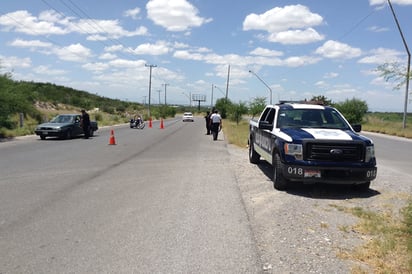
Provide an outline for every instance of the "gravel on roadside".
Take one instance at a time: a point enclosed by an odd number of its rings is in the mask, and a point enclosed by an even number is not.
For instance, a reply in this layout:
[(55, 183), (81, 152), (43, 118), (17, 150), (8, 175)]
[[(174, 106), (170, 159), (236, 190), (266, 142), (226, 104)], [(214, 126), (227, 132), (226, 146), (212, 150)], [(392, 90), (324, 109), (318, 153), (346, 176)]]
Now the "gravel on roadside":
[(341, 255), (363, 245), (367, 238), (351, 228), (360, 220), (351, 214), (344, 212), (338, 208), (362, 207), (366, 210), (383, 211), (391, 210), (394, 214), (398, 214), (400, 209), (406, 205), (405, 193), (412, 193), (412, 189), (406, 178), (380, 166), (378, 178), (371, 183), (371, 189), (366, 192), (361, 192), (350, 187), (339, 185), (295, 185), (286, 191), (278, 191), (273, 188), (270, 165), (262, 160), (260, 164), (256, 165), (249, 163), (247, 149), (228, 144), (228, 150), (231, 156), (231, 166), (236, 177), (246, 210), (248, 214), (263, 265), (262, 269), (264, 273), (350, 273), (354, 266), (360, 267), (367, 273), (373, 273), (369, 266), (365, 265), (360, 262), (343, 259)]

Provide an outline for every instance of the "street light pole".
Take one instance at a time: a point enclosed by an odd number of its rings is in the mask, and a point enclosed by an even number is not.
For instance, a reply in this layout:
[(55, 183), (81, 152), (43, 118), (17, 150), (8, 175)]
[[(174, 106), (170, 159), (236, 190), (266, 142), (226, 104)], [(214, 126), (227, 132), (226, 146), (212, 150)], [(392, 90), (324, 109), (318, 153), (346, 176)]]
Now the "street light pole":
[(213, 96), (214, 88), (214, 84), (212, 84), (211, 97), (211, 110), (213, 107)]
[(165, 83), (161, 85), (164, 85), (164, 91), (165, 93), (164, 96), (165, 94), (164, 99), (164, 104), (166, 105), (167, 104), (166, 101), (166, 89), (169, 84)]
[(161, 101), (160, 97), (160, 93), (163, 92), (161, 90), (157, 90), (158, 94), (158, 101), (159, 99), (158, 103), (160, 107), (161, 102), (160, 99)]
[(269, 90), (270, 92), (270, 105), (272, 105), (272, 90), (269, 86), (269, 85), (266, 84), (256, 73), (251, 70), (249, 70), (249, 73), (251, 73), (257, 77)]
[(409, 83), (410, 73), (411, 53), (410, 52), (399, 23), (398, 21), (390, 0), (387, 1), (389, 5), (395, 21), (397, 25), (399, 31), (406, 51), (408, 56), (408, 62), (406, 76), (406, 85), (404, 106), (403, 123), (403, 128), (407, 128), (406, 127), (407, 109), (408, 103)]
[(151, 102), (151, 83), (152, 73), (152, 69), (153, 67), (157, 67), (158, 66), (154, 65), (145, 64), (146, 67), (149, 67), (150, 71), (149, 76), (149, 89), (148, 106), (148, 115), (150, 119), (151, 116), (150, 110)]
[(222, 89), (215, 85), (214, 87), (218, 89), (223, 95), (224, 97), (225, 95), (225, 94)]

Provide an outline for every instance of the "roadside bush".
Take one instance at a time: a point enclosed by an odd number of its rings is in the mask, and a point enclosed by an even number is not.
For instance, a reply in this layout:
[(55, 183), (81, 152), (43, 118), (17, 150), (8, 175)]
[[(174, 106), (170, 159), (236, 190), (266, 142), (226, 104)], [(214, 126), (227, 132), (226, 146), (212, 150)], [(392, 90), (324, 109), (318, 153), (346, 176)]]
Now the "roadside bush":
[(339, 103), (335, 103), (334, 106), (335, 107), (343, 114), (350, 124), (360, 124), (368, 110), (368, 107), (366, 102), (355, 98), (352, 99), (348, 99), (343, 102)]

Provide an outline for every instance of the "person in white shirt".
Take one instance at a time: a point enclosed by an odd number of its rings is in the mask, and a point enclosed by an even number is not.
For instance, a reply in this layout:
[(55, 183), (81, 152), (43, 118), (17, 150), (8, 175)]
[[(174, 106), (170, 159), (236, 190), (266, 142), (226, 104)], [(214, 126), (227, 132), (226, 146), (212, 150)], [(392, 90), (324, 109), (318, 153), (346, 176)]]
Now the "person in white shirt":
[(214, 111), (210, 118), (211, 127), (211, 131), (213, 136), (213, 140), (217, 140), (218, 136), (218, 132), (221, 130), (222, 126), (222, 119), (220, 115), (217, 110), (214, 110)]

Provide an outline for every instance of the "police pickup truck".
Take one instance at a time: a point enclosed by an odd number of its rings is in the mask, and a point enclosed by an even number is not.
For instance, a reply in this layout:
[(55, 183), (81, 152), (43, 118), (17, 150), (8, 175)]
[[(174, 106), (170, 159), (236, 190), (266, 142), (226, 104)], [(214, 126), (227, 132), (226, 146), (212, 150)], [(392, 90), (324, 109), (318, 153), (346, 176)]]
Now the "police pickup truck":
[(362, 125), (355, 125), (351, 126), (341, 113), (333, 107), (316, 104), (300, 103), (282, 103), (277, 105), (270, 105), (265, 107), (258, 120), (250, 119), (249, 146), (249, 161), (254, 164), (259, 163), (261, 157), (272, 165), (273, 184), (276, 189), (285, 190), (291, 182), (341, 184), (351, 184), (362, 190), (369, 190), (370, 182), (376, 178), (377, 171), (373, 140), (359, 134)]

